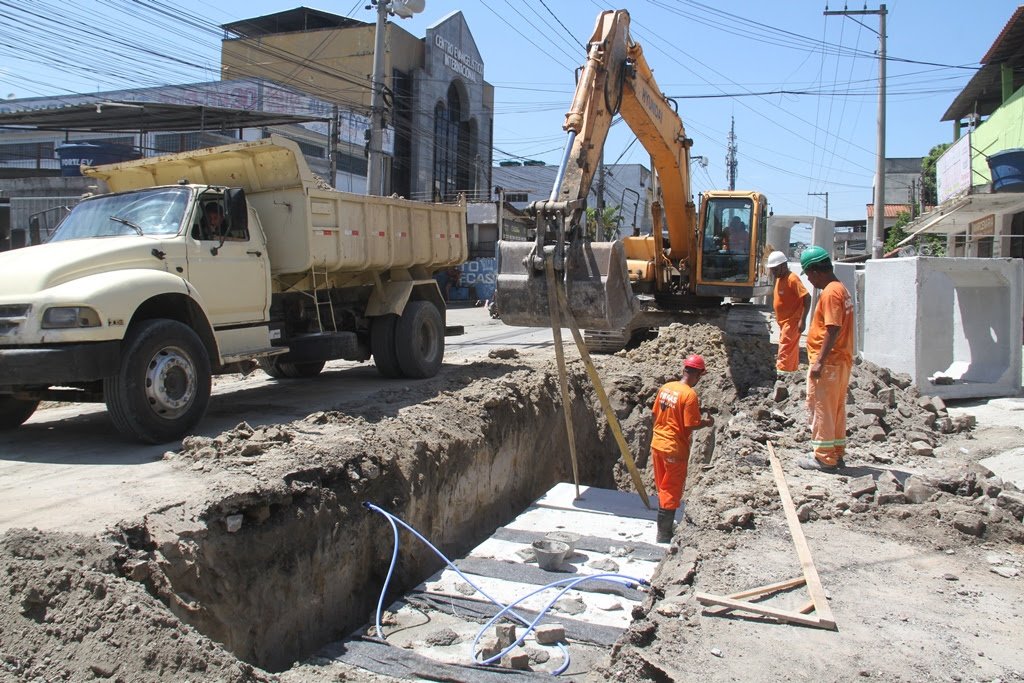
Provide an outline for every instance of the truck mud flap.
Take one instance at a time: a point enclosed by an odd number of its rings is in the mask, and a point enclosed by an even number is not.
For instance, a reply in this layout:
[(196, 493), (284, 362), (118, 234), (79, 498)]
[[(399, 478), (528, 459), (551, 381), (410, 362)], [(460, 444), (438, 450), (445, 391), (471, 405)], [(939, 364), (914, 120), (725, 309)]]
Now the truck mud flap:
[[(594, 330), (624, 330), (632, 328), (632, 322), (641, 310), (629, 284), (625, 253), (621, 242), (601, 242), (597, 243), (578, 243), (568, 250), (566, 261), (565, 288), (568, 304), (579, 327)], [(495, 300), (502, 322), (511, 326), (547, 327), (551, 324), (546, 281), (544, 272), (525, 266), (523, 262), (534, 248), (534, 243), (499, 241), (499, 268)], [(550, 258), (551, 247), (545, 247), (546, 257)]]

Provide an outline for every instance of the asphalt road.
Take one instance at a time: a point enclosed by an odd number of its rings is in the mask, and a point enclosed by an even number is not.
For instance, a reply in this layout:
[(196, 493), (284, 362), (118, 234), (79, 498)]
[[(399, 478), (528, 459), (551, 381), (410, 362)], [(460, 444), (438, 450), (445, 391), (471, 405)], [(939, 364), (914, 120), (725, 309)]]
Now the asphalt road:
[[(208, 476), (176, 470), (160, 458), (172, 444), (152, 446), (129, 441), (115, 431), (102, 404), (66, 404), (38, 411), (23, 427), (3, 434), (0, 444), (0, 530), (22, 527), (95, 533), (116, 522), (183, 499), (203, 488), (218, 484)], [(396, 381), (381, 378), (372, 363), (330, 362), (320, 377), (307, 380), (274, 381), (259, 370), (246, 377), (233, 375), (216, 378), (210, 408), (195, 433), (213, 437), (243, 421), (255, 426), (293, 421), (320, 410), (331, 410), (342, 398), (348, 401), (370, 394)], [(451, 370), (486, 358), (494, 348), (514, 348), (525, 354), (552, 347), (550, 330), (510, 327), (490, 318), (483, 307), (450, 309), (447, 324), (464, 326), (465, 334), (446, 338), (445, 366)]]

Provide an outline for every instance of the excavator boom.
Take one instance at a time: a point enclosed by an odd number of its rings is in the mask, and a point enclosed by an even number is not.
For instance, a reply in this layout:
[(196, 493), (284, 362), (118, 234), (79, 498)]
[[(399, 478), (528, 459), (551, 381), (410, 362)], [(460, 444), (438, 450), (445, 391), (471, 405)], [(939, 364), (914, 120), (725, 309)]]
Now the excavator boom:
[[(730, 247), (717, 237), (725, 228), (715, 228), (714, 254), (701, 261), (703, 235), (691, 195), (689, 150), (692, 144), (672, 101), (660, 92), (640, 45), (630, 39), (628, 11), (611, 9), (600, 13), (587, 48), (587, 54), (563, 128), (567, 133), (565, 151), (549, 199), (533, 202), (526, 210), (535, 217), (535, 242), (499, 242), (499, 270), (495, 305), (502, 320), (509, 325), (544, 326), (551, 324), (545, 267), (550, 260), (559, 286), (564, 286), (569, 307), (580, 326), (627, 339), (632, 330), (657, 324), (646, 311), (661, 302), (678, 309), (680, 297), (698, 296), (698, 262), (719, 262)], [(658, 182), (654, 211), (656, 226), (650, 235), (611, 242), (592, 242), (585, 224), (585, 203), (599, 165), (608, 133), (615, 116), (619, 114), (648, 152)], [(749, 220), (756, 211), (745, 212), (752, 231), (745, 252), (752, 253), (755, 226)], [(738, 211), (717, 216), (728, 220)], [(669, 238), (665, 244), (661, 221)]]

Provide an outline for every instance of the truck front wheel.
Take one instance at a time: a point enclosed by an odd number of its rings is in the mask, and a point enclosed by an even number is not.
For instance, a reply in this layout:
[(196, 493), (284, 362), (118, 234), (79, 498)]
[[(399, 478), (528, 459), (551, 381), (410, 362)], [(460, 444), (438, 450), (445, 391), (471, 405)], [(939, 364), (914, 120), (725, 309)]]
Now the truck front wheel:
[(40, 401), (18, 399), (8, 395), (0, 396), (0, 430), (8, 430), (16, 428), (25, 422), (35, 411)]
[(395, 345), (398, 362), (404, 375), (411, 378), (426, 378), (435, 376), (443, 362), (445, 331), (441, 314), (435, 305), (427, 301), (410, 301), (398, 321), (395, 332)]
[(107, 408), (116, 428), (122, 433), (148, 443), (162, 443), (181, 438), (203, 417), (209, 401), (211, 386), (211, 369), (206, 350), (195, 332), (180, 322), (160, 319), (140, 322), (129, 334), (124, 343), (119, 375), (104, 380), (104, 391)]

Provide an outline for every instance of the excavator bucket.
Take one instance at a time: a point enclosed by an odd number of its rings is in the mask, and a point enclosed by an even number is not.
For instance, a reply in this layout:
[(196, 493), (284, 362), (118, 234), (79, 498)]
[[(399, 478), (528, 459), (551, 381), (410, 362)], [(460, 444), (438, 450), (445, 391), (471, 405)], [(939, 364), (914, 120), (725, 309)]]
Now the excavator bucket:
[[(582, 329), (605, 331), (610, 330), (628, 330), (640, 310), (629, 283), (624, 249), (620, 241), (610, 242), (574, 242), (567, 248), (564, 277), (556, 270), (557, 284), (565, 287), (566, 298), (577, 325)], [(545, 271), (527, 267), (524, 262), (535, 248), (535, 243), (500, 241), (497, 285), (495, 297), (498, 314), (506, 325), (533, 327), (550, 327), (551, 321)], [(553, 246), (545, 247), (545, 258), (552, 258)]]

